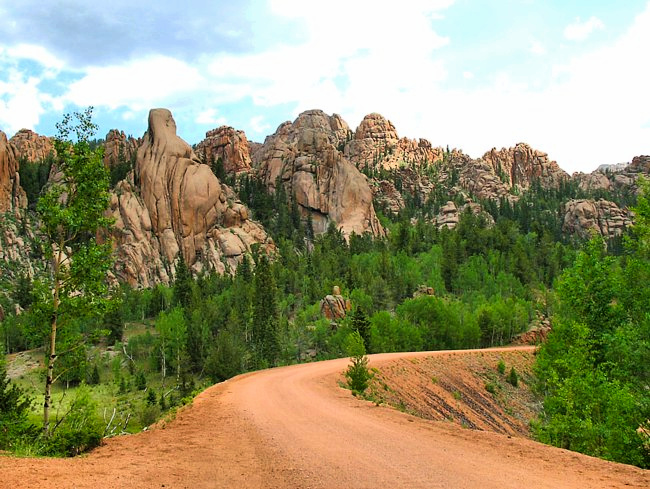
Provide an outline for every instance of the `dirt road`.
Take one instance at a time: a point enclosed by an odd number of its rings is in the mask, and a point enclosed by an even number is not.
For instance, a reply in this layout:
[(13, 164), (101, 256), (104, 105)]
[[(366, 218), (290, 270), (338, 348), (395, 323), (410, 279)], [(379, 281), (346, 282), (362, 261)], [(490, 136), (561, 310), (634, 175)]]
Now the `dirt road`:
[[(84, 457), (72, 460), (0, 458), (0, 487), (13, 489), (39, 487), (68, 488), (303, 488), (506, 488), (650, 488), (650, 472), (541, 445), (528, 440), (493, 433), (463, 429), (449, 423), (425, 421), (389, 408), (358, 400), (336, 385), (348, 361), (343, 359), (275, 369), (244, 375), (208, 389), (163, 428), (136, 435), (111, 439), (103, 446)], [(425, 356), (439, 353), (373, 355), (371, 365), (379, 367), (402, 356)], [(454, 353), (458, 355), (474, 355), (475, 351)]]

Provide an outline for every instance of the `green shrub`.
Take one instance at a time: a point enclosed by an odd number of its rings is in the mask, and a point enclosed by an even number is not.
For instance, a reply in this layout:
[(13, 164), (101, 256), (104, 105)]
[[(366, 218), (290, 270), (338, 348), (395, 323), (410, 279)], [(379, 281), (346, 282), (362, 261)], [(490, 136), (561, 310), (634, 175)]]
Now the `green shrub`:
[(497, 369), (500, 374), (503, 375), (505, 374), (506, 366), (503, 360), (501, 359), (500, 359), (497, 366)]
[(373, 376), (368, 367), (368, 360), (365, 354), (365, 349), (364, 342), (358, 331), (348, 334), (345, 344), (346, 350), (350, 358), (351, 362), (346, 371), (345, 376), (347, 380), (347, 385), (353, 392), (362, 394), (368, 387), (369, 383)]
[(139, 420), (142, 426), (148, 426), (156, 422), (161, 414), (161, 410), (159, 406), (155, 404), (152, 405), (147, 403), (141, 409), (139, 413)]
[(508, 375), (507, 380), (510, 384), (516, 387), (518, 386), (519, 376), (516, 371), (514, 367), (512, 367)]
[(496, 393), (496, 387), (494, 383), (490, 382), (489, 382), (485, 384), (485, 388), (489, 393), (494, 394)]
[(15, 450), (17, 446), (23, 443), (27, 443), (36, 438), (38, 431), (36, 427), (28, 422), (28, 418), (31, 401), (18, 386), (12, 385), (6, 374), (6, 367), (1, 357), (0, 360), (0, 450)]
[(46, 444), (45, 451), (47, 455), (74, 456), (94, 448), (100, 444), (103, 436), (103, 427), (100, 420), (95, 416), (96, 404), (91, 398), (88, 386), (82, 385), (78, 390), (69, 410), (61, 421), (55, 425), (55, 429)]

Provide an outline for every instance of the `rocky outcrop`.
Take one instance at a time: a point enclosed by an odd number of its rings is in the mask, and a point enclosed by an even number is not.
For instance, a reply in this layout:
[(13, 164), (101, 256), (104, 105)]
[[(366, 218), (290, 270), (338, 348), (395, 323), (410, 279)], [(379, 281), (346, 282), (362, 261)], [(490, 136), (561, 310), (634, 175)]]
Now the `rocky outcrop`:
[(604, 172), (596, 171), (588, 174), (582, 173), (575, 173), (572, 175), (572, 179), (578, 182), (579, 188), (584, 191), (590, 191), (603, 190), (607, 191), (611, 189), (612, 185), (608, 177)]
[(388, 180), (379, 180), (381, 181), (376, 181), (372, 188), (375, 199), (380, 209), (397, 215), (405, 206), (404, 200), (401, 194), (397, 189), (392, 181)]
[(555, 161), (550, 161), (546, 153), (536, 150), (524, 143), (519, 143), (514, 147), (497, 151), (496, 147), (484, 154), (482, 158), (502, 180), (508, 187), (517, 186), (522, 189), (527, 189), (533, 180), (537, 179), (544, 188), (558, 188), (561, 182), (568, 179), (569, 175), (560, 168)]
[(348, 135), (344, 151), (347, 158), (359, 168), (364, 168), (368, 167), (388, 169), (399, 168), (410, 166), (420, 167), (424, 165), (433, 164), (443, 159), (443, 148), (434, 148), (428, 140), (422, 139), (417, 140), (399, 137), (393, 124), (378, 113), (373, 113), (365, 116), (353, 136)]
[(16, 157), (19, 159), (24, 159), (30, 162), (40, 161), (55, 153), (54, 146), (51, 139), (45, 136), (40, 135), (28, 129), (21, 129), (11, 138), (9, 142), (15, 150)]
[(545, 342), (548, 336), (552, 329), (549, 323), (548, 325), (543, 325), (534, 327), (525, 332), (518, 335), (513, 338), (512, 344), (519, 345), (538, 345)]
[(453, 201), (448, 201), (445, 205), (441, 207), (439, 214), (436, 217), (436, 223), (439, 229), (445, 227), (449, 229), (455, 228), (459, 221), (462, 213), (470, 209), (473, 214), (477, 216), (481, 216), (489, 226), (494, 225), (494, 219), (489, 213), (485, 212), (479, 204), (469, 201), (467, 202), (459, 208)]
[(326, 318), (333, 321), (335, 320), (344, 318), (351, 308), (350, 300), (345, 298), (341, 295), (339, 286), (334, 286), (332, 294), (325, 296), (325, 298), (320, 301), (320, 308), (321, 314)]
[(150, 287), (158, 283), (170, 283), (170, 271), (169, 262), (162, 259), (159, 240), (153, 229), (149, 212), (134, 186), (126, 180), (122, 180), (117, 185), (111, 197), (109, 212), (114, 219), (113, 238), (115, 257), (114, 274), (120, 281), (128, 283), (132, 286)]
[(641, 173), (650, 174), (650, 156), (646, 155), (638, 156), (634, 157), (632, 161), (627, 168), (628, 171), (634, 173)]
[(127, 136), (124, 132), (116, 129), (111, 129), (106, 136), (104, 146), (104, 165), (109, 168), (121, 163), (131, 162), (135, 157), (140, 142), (131, 136)]
[(251, 166), (251, 147), (244, 132), (228, 126), (222, 126), (206, 133), (206, 138), (197, 145), (196, 152), (202, 159), (203, 161), (209, 165), (221, 159), (225, 173), (236, 173), (250, 170)]
[(569, 234), (578, 236), (582, 238), (590, 238), (595, 233), (606, 238), (612, 238), (621, 235), (627, 227), (632, 226), (632, 217), (629, 211), (619, 208), (615, 203), (601, 199), (599, 200), (582, 199), (580, 200), (570, 200), (565, 205), (563, 231)]
[(383, 235), (384, 231), (376, 216), (372, 201), (372, 193), (366, 177), (347, 159), (339, 149), (344, 146), (351, 131), (338, 114), (330, 116), (319, 110), (303, 112), (293, 123), (286, 122), (277, 129), (254, 154), (254, 164), (269, 190), (274, 191), (277, 182), (284, 186), (288, 195), (295, 198), (303, 217), (311, 216), (315, 233), (324, 233), (327, 229), (332, 220), (346, 236), (354, 232), (358, 234), (369, 232), (375, 235)]
[(511, 185), (508, 179), (498, 175), (495, 171), (491, 164), (482, 159), (473, 159), (459, 151), (455, 151), (450, 155), (449, 162), (450, 168), (444, 178), (447, 180), (454, 179), (452, 172), (458, 174), (458, 185), (463, 189), (469, 192), (474, 196), (478, 198), (493, 200), (499, 200), (504, 197), (513, 200), (516, 198), (510, 193)]
[(19, 166), (18, 159), (14, 147), (10, 145), (4, 132), (0, 131), (0, 213), (13, 211), (17, 212), (27, 206), (27, 200), (25, 192), (20, 186), (20, 177), (18, 172)]
[(120, 182), (111, 201), (111, 214), (116, 220), (114, 236), (118, 257), (115, 274), (121, 281), (148, 286), (160, 281), (167, 282), (173, 273), (178, 255), (182, 252), (186, 262), (196, 271), (206, 268), (221, 273), (235, 269), (245, 253), (250, 252), (252, 244), (259, 243), (263, 251), (270, 252), (274, 249), (273, 243), (259, 224), (249, 219), (248, 209), (238, 201), (234, 192), (215, 177), (208, 166), (201, 163), (189, 145), (176, 135), (176, 125), (171, 113), (166, 109), (152, 109), (149, 115), (149, 128), (137, 153), (136, 172), (140, 186), (139, 190), (129, 181)]
[(0, 284), (0, 295), (11, 304), (14, 300), (10, 295), (12, 289), (4, 286), (9, 283), (14, 283), (20, 275), (34, 276), (34, 266), (42, 265), (41, 260), (33, 260), (33, 244), (35, 240), (33, 223), (25, 211), (27, 204), (26, 194), (20, 186), (19, 164), (15, 149), (9, 142), (5, 134), (0, 130)]

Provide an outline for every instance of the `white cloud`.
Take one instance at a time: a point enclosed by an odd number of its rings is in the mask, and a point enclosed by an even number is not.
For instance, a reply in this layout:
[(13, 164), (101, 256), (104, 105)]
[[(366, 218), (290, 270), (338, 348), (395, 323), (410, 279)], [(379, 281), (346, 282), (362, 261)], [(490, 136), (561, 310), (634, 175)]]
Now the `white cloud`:
[(270, 124), (264, 121), (264, 116), (255, 116), (250, 119), (249, 124), (254, 131), (259, 133), (263, 133), (271, 128)]
[(64, 66), (63, 61), (47, 50), (45, 47), (32, 44), (19, 44), (6, 49), (8, 55), (14, 58), (21, 59), (26, 59), (34, 61), (41, 65), (47, 69), (52, 69), (59, 72)]
[(470, 71), (464, 71), (463, 74), (463, 78), (467, 80), (470, 80), (474, 78), (474, 73)]
[(539, 55), (543, 55), (547, 52), (545, 47), (541, 42), (537, 41), (533, 41), (530, 46), (530, 51), (532, 54)]
[(226, 124), (226, 121), (225, 117), (217, 115), (217, 110), (213, 108), (208, 108), (198, 113), (194, 121), (198, 124), (202, 124), (216, 126), (220, 126)]
[(120, 65), (86, 68), (84, 77), (71, 84), (68, 91), (65, 95), (65, 99), (79, 106), (105, 106), (113, 109), (123, 106), (128, 106), (130, 110), (139, 111), (160, 103), (164, 99), (199, 88), (204, 80), (197, 69), (182, 61), (170, 57), (158, 55), (149, 58), (130, 61)]
[(44, 97), (38, 90), (39, 79), (20, 72), (14, 68), (9, 68), (6, 81), (0, 81), (0, 128), (7, 132), (9, 137), (22, 128), (29, 128), (33, 129), (38, 122), (40, 117), (45, 111), (44, 105), (48, 102), (48, 97)]
[(596, 30), (603, 29), (604, 25), (602, 21), (593, 15), (587, 21), (582, 21), (578, 18), (564, 29), (564, 36), (567, 40), (576, 41), (584, 41)]

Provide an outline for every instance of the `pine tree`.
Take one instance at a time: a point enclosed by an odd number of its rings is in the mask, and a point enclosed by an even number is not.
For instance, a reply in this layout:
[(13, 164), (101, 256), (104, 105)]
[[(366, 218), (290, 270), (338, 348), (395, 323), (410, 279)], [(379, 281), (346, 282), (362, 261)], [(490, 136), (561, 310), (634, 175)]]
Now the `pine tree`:
[(175, 281), (174, 282), (173, 291), (174, 303), (185, 308), (190, 304), (192, 293), (192, 289), (193, 281), (191, 273), (184, 259), (182, 251), (179, 254), (176, 267)]
[(366, 315), (360, 306), (357, 306), (352, 316), (351, 321), (351, 326), (353, 330), (358, 332), (362, 339), (364, 344), (365, 351), (368, 352), (370, 351), (370, 323)]
[(19, 387), (11, 383), (7, 375), (6, 366), (4, 362), (4, 348), (0, 348), (3, 356), (0, 359), (0, 450), (11, 448), (13, 443), (15, 443), (19, 438), (27, 436), (32, 437), (36, 435), (37, 428), (27, 421), (30, 411), (31, 401)]
[(278, 323), (278, 313), (276, 299), (277, 290), (268, 259), (265, 255), (261, 255), (255, 269), (253, 296), (253, 308), (251, 332), (251, 340), (256, 363), (258, 367), (275, 365), (279, 352)]

